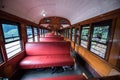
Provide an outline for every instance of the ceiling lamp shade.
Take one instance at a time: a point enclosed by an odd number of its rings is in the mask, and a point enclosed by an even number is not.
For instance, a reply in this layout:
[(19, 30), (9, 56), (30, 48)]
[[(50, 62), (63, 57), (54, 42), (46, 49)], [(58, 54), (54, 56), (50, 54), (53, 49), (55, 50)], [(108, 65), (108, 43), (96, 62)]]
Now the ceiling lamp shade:
[(44, 18), (46, 16), (46, 12), (43, 10), (42, 10), (41, 14)]

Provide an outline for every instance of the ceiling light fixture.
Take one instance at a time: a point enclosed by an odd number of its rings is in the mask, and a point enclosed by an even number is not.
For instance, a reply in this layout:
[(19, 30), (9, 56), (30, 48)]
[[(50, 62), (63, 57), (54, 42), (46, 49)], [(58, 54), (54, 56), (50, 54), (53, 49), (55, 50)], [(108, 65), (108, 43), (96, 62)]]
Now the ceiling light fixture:
[(46, 12), (43, 10), (42, 10), (41, 14), (44, 18), (46, 16)]
[(45, 17), (47, 15), (44, 13), (41, 15)]

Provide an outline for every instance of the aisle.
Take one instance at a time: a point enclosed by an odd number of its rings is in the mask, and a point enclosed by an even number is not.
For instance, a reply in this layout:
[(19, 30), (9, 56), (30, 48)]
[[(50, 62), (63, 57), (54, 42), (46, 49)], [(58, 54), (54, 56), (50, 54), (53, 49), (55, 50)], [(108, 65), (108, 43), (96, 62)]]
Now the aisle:
[(89, 78), (93, 76), (89, 73), (90, 72), (86, 70), (83, 66), (80, 66), (76, 64), (73, 66), (73, 70), (71, 70), (69, 69), (64, 71), (62, 70), (61, 69), (56, 72), (52, 74), (52, 70), (50, 68), (42, 69), (41, 69), (27, 70), (21, 78), (21, 80), (29, 80), (31, 78), (41, 78), (54, 77), (59, 76), (72, 75), (80, 74), (85, 73)]

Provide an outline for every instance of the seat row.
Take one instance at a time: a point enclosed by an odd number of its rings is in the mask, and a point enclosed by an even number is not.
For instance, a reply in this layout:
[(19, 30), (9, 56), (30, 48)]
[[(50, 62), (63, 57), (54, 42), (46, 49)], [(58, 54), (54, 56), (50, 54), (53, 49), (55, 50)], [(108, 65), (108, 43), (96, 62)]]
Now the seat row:
[[(52, 33), (47, 33), (49, 34), (45, 34), (45, 37), (41, 37), (40, 40), (40, 42), (27, 42), (25, 46), (25, 50), (26, 54), (25, 52), (26, 55), (24, 59), (22, 61), (21, 59), (20, 66), (23, 69), (28, 69), (43, 68), (51, 67), (64, 66), (70, 66), (74, 65), (74, 61), (70, 54), (70, 42), (64, 41), (64, 38), (59, 35), (55, 35)], [(33, 80), (62, 80), (60, 79), (69, 80), (82, 80), (85, 78), (81, 79), (78, 78), (81, 78), (82, 75), (77, 75), (75, 76), (69, 76), (57, 77), (53, 78), (39, 79), (30, 79)]]

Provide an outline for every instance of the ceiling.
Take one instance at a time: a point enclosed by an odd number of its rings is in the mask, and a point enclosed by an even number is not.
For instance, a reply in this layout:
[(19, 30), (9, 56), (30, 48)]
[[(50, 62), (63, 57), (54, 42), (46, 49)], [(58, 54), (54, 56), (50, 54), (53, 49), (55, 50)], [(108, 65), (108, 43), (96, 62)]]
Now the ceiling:
[(46, 17), (55, 16), (63, 17), (68, 19), (69, 21), (70, 19), (71, 24), (75, 24), (76, 23), (90, 18), (107, 12), (120, 8), (120, 0), (0, 0), (0, 10), (10, 13), (17, 16), (28, 20), (34, 22), (38, 24), (41, 19), (44, 18), (41, 14), (41, 12), (45, 11), (46, 15)]

